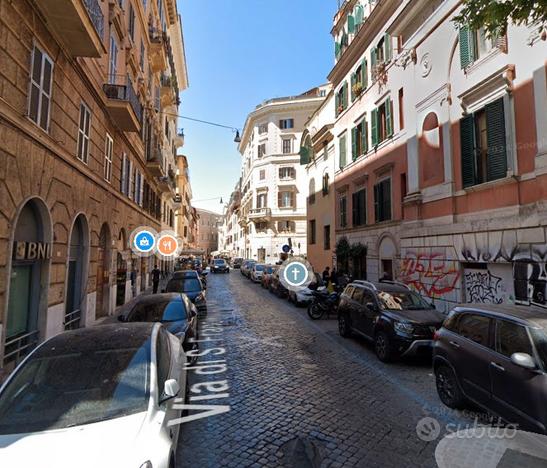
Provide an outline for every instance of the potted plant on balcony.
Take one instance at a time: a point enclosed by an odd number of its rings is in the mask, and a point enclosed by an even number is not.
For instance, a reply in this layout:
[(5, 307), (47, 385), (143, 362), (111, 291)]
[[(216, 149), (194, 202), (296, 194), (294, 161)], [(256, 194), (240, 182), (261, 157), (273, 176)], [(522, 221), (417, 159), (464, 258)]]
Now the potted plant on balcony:
[(358, 82), (354, 84), (352, 88), (352, 93), (353, 91), (354, 96), (358, 97), (362, 94), (363, 90), (363, 86), (361, 82)]

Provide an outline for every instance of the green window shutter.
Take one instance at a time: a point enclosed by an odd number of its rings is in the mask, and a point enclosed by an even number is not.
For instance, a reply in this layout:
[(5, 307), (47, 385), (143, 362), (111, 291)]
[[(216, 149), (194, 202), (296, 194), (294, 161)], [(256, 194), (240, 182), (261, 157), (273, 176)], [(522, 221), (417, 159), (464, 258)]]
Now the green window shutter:
[(475, 150), (475, 138), (474, 119), (473, 115), (466, 115), (460, 121), (460, 133), (461, 153), (462, 175), (463, 188), (475, 185), (476, 181)]
[(385, 104), (386, 126), (387, 133), (387, 137), (389, 138), (393, 136), (393, 106), (392, 101), (389, 97)]
[(363, 154), (366, 154), (368, 151), (368, 124), (366, 120), (363, 120), (361, 124), (362, 131), (361, 136), (361, 149)]
[(347, 109), (348, 105), (348, 82), (346, 81), (344, 82), (343, 91), (343, 105), (344, 109)]
[(373, 71), (377, 63), (377, 52), (376, 48), (372, 48), (371, 51), (371, 67)]
[(300, 163), (301, 165), (305, 165), (309, 163), (310, 158), (308, 157), (310, 156), (309, 152), (309, 148), (302, 146), (300, 149), (299, 153), (300, 157)]
[(357, 5), (355, 9), (355, 19), (356, 25), (359, 25), (363, 23), (364, 17), (364, 9), (362, 5)]
[(371, 132), (372, 146), (375, 147), (377, 146), (379, 142), (378, 125), (378, 112), (377, 108), (372, 110), (371, 119)]
[(464, 69), (471, 63), (475, 60), (475, 50), (473, 37), (473, 33), (468, 26), (462, 26), (459, 31), (460, 58), (461, 69)]
[(352, 159), (353, 161), (357, 159), (358, 154), (357, 153), (357, 133), (358, 135), (357, 127), (356, 127), (351, 130), (352, 139)]
[(340, 160), (339, 162), (340, 168), (344, 168), (346, 164), (346, 137), (344, 136), (340, 138), (339, 142), (339, 146)]
[(361, 82), (363, 86), (363, 90), (364, 90), (369, 87), (368, 86), (368, 64), (366, 59), (363, 59), (361, 66), (361, 74), (362, 72)]
[(355, 19), (353, 15), (348, 15), (347, 21), (348, 29), (348, 33), (349, 33), (353, 34), (355, 31)]
[(336, 93), (335, 96), (335, 115), (337, 118), (339, 114), (338, 109), (340, 105), (339, 93)]
[(352, 73), (351, 76), (351, 101), (353, 102), (355, 99), (354, 85), (356, 84), (357, 80), (357, 75), (354, 73)]
[(338, 58), (340, 54), (340, 44), (337, 40), (335, 43), (335, 57)]
[(386, 33), (384, 36), (384, 42), (385, 52), (384, 56), (385, 58), (385, 62), (387, 62), (391, 61), (392, 57), (392, 39), (390, 34)]
[(487, 173), (488, 181), (494, 180), (506, 177), (507, 173), (507, 154), (504, 104), (503, 97), (485, 106), (487, 129), (488, 157), (487, 166)]
[(377, 185), (374, 185), (374, 197), (375, 217), (375, 222), (377, 223), (379, 222), (381, 218), (380, 213), (381, 202), (380, 198), (381, 190), (380, 191), (381, 186), (379, 184), (375, 184)]

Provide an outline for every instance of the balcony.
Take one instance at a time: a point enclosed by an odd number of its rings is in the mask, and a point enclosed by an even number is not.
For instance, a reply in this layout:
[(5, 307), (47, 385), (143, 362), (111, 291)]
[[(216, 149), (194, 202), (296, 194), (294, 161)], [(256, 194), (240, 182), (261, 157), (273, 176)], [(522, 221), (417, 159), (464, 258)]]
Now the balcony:
[(183, 129), (179, 129), (174, 139), (174, 143), (177, 148), (185, 146), (184, 145), (184, 131)]
[(108, 83), (106, 83), (102, 86), (107, 98), (107, 108), (110, 115), (116, 124), (122, 131), (133, 132), (139, 132), (142, 122), (142, 106), (136, 94), (131, 81), (128, 77), (117, 75), (111, 75)]
[(252, 209), (249, 211), (248, 218), (253, 221), (265, 221), (270, 219), (271, 217), (271, 208), (255, 208), (257, 209)]
[(163, 155), (161, 150), (158, 146), (158, 148), (152, 149), (147, 160), (147, 167), (150, 171), (153, 176), (162, 177), (165, 175), (163, 167)]
[(160, 97), (162, 109), (168, 106), (176, 103), (177, 98), (173, 84), (173, 80), (171, 76), (166, 75), (162, 74), (160, 81), (161, 86), (160, 89)]
[(149, 29), (150, 47), (150, 64), (152, 72), (158, 72), (166, 70), (168, 66), (168, 59), (166, 47), (165, 48), (166, 36), (163, 31), (152, 28)]
[(107, 52), (103, 45), (104, 29), (104, 17), (99, 0), (39, 0), (36, 4), (46, 19), (48, 26), (55, 30), (66, 48), (73, 57), (100, 57)]
[(169, 182), (169, 178), (166, 176), (161, 176), (157, 178), (158, 187), (161, 192), (166, 193), (171, 191), (171, 186)]

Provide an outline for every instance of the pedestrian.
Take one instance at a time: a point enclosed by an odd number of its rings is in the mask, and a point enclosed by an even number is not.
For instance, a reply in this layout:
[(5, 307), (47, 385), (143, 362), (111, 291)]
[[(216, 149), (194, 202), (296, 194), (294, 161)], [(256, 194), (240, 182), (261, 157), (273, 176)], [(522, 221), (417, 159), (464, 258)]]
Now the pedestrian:
[(330, 268), (327, 266), (323, 272), (322, 275), (323, 282), (326, 284), (329, 282), (330, 276)]
[(333, 269), (330, 275), (330, 280), (334, 286), (338, 285), (338, 274), (335, 267)]
[(153, 266), (155, 267), (154, 268), (151, 273), (152, 273), (153, 290), (153, 294), (157, 294), (160, 278), (161, 272), (158, 268), (157, 264)]
[(134, 266), (130, 274), (131, 285), (132, 289), (132, 294), (134, 298), (136, 295), (136, 272), (134, 268)]

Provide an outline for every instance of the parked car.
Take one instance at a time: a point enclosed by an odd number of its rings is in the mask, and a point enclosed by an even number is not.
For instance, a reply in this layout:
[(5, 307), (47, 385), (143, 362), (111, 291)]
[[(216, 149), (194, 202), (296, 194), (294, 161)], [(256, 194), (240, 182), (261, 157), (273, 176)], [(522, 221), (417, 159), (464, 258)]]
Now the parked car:
[(325, 287), (324, 283), (321, 277), (318, 273), (315, 273), (315, 279), (307, 287), (299, 289), (298, 291), (288, 290), (288, 300), (297, 306), (297, 307), (309, 305), (313, 300), (313, 292), (319, 288)]
[(240, 270), (241, 274), (247, 277), (248, 278), (250, 278), (250, 274), (253, 267), (257, 262), (253, 260), (245, 260), (242, 265)]
[(252, 268), (250, 274), (250, 278), (253, 282), (260, 283), (265, 270), (268, 265), (264, 264), (256, 263)]
[(46, 341), (32, 351), (10, 376), (0, 390), (0, 467), (39, 467), (73, 468), (84, 455), (86, 466), (172, 468), (175, 464), (176, 450), (180, 425), (168, 426), (168, 422), (181, 418), (180, 404), (175, 406), (175, 396), (185, 401), (186, 387), (185, 354), (178, 339), (158, 323), (116, 324), (70, 330)]
[(196, 349), (198, 344), (193, 341), (198, 339), (198, 326), (197, 311), (196, 307), (185, 294), (175, 293), (165, 293), (159, 294), (139, 296), (122, 307), (117, 319), (121, 322), (159, 322), (163, 324), (168, 331), (180, 339), (185, 352)]
[(264, 288), (268, 289), (271, 276), (276, 270), (279, 266), (271, 265), (267, 265), (262, 275), (261, 280), (261, 286)]
[(235, 258), (232, 262), (232, 267), (235, 269), (240, 269), (244, 259), (237, 257), (239, 258)]
[(226, 260), (222, 259), (214, 259), (213, 263), (211, 268), (213, 273), (228, 273), (230, 272), (230, 268)]
[(165, 293), (184, 293), (195, 305), (198, 311), (207, 311), (206, 292), (206, 288), (198, 277), (184, 277), (182, 278), (173, 278), (169, 280), (165, 288), (162, 292)]
[(345, 289), (341, 296), (338, 310), (339, 332), (341, 336), (347, 337), (354, 333), (374, 342), (374, 349), (377, 356), (382, 362), (388, 362), (398, 357), (413, 355), (425, 351), (431, 352), (433, 344), (433, 336), (436, 330), (440, 328), (445, 317), (419, 295), (411, 290), (404, 284), (391, 281), (372, 282), (364, 281), (352, 281)]
[(178, 271), (175, 271), (172, 276), (172, 279), (177, 279), (194, 278), (198, 278), (199, 280), (199, 273), (195, 270), (182, 270)]
[(269, 291), (273, 293), (279, 297), (284, 298), (288, 297), (288, 290), (283, 284), (280, 278), (280, 273), (281, 269), (277, 268), (271, 276), (269, 284)]
[(547, 311), (534, 306), (475, 304), (468, 304), (455, 308), (435, 335), (433, 362), (437, 391), (442, 402), (452, 408), (461, 408), (470, 401), (507, 421), (518, 425), (519, 429), (547, 434), (547, 338)]

